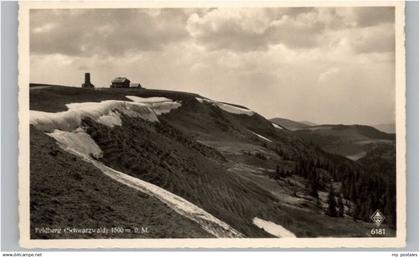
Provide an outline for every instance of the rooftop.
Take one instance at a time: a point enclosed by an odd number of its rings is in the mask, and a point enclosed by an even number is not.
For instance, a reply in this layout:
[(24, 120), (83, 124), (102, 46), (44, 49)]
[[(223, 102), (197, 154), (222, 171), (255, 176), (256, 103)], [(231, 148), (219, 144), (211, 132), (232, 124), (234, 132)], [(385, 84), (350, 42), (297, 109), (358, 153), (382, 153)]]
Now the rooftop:
[(127, 81), (131, 81), (125, 77), (117, 77), (115, 78), (110, 82), (113, 83), (123, 83)]

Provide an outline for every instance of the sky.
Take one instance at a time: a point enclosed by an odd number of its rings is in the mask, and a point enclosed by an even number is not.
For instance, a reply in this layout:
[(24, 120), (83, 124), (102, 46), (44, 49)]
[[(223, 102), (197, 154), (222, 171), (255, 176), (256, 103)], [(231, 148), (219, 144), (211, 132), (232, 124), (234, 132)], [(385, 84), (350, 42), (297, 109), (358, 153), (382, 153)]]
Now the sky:
[(139, 82), (146, 88), (175, 90), (193, 92), (212, 99), (244, 105), (268, 118), (279, 117), (318, 123), (371, 124), (392, 123), (395, 119), (395, 36), (394, 7), (282, 8), (253, 8), (150, 9), (68, 9), (30, 10), (30, 81), (34, 83), (45, 83), (78, 86), (83, 82), (85, 72), (91, 72), (91, 82), (97, 87), (108, 87), (115, 76), (126, 76), (133, 82)]

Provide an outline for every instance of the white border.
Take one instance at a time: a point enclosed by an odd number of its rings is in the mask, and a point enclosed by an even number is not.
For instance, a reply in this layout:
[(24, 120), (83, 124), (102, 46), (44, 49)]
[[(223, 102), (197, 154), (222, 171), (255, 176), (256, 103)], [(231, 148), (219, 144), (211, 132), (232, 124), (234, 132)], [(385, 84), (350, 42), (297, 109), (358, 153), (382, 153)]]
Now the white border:
[[(406, 153), (405, 88), (404, 10), (404, 1), (298, 1), (222, 2), (198, 1), (194, 2), (170, 1), (136, 2), (90, 2), (19, 2), (19, 76), (18, 80), (19, 86), (19, 211), (20, 245), (25, 248), (140, 248), (144, 249), (205, 248), (305, 248), (331, 248), (342, 247), (353, 248), (357, 247), (370, 248), (376, 247), (383, 248), (404, 247), (406, 243), (406, 183), (405, 179)], [(29, 193), (29, 67), (29, 9), (79, 8), (130, 8), (193, 7), (253, 7), (325, 6), (394, 6), (395, 10), (396, 70), (396, 118), (397, 176), (396, 180), (397, 188), (397, 232), (395, 238), (289, 238), (267, 239), (82, 239), (30, 240)]]

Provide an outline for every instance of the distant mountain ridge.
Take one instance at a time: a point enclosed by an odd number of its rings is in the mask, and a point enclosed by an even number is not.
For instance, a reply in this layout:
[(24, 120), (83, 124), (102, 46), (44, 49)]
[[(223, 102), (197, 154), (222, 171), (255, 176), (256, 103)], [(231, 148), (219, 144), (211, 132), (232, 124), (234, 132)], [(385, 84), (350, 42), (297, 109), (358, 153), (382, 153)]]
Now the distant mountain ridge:
[(344, 156), (353, 160), (357, 160), (365, 156), (367, 152), (372, 150), (378, 144), (393, 144), (395, 138), (395, 134), (387, 133), (372, 126), (355, 124), (354, 125), (332, 124), (310, 125), (306, 121), (305, 123), (283, 118), (273, 118), (271, 121), (291, 131), (309, 143), (315, 144), (319, 146), (324, 150), (328, 152)]
[(297, 121), (300, 123), (304, 124), (308, 126), (315, 126), (319, 124), (313, 123), (315, 122), (305, 121)]
[(362, 125), (356, 124), (352, 125), (334, 124), (324, 124), (322, 125), (308, 126), (301, 130), (308, 130), (312, 131), (317, 130), (323, 130), (328, 129), (336, 131), (340, 131), (353, 130), (358, 131), (356, 132), (360, 134), (360, 136), (364, 136), (369, 138), (380, 139), (389, 139), (391, 140), (395, 138), (394, 134), (384, 132), (379, 130), (374, 127), (366, 125)]
[(389, 123), (385, 124), (376, 124), (371, 126), (381, 131), (388, 133), (395, 133), (395, 123)]
[(380, 144), (395, 144), (395, 134), (389, 134), (381, 131), (373, 127), (364, 125), (338, 125), (321, 125), (309, 127), (299, 130), (293, 132), (298, 135), (306, 141), (320, 146), (324, 150), (328, 152), (344, 156), (353, 160), (357, 160), (365, 156), (367, 152), (368, 152), (375, 148)]

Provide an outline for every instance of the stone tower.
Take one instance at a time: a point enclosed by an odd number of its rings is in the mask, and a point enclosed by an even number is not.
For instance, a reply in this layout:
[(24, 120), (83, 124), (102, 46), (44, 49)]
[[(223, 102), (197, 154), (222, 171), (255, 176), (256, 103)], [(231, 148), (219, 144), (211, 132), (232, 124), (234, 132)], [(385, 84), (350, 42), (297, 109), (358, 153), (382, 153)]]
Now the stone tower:
[(81, 85), (83, 89), (84, 88), (94, 88), (94, 85), (91, 83), (90, 78), (90, 73), (85, 73), (85, 80), (83, 84)]

